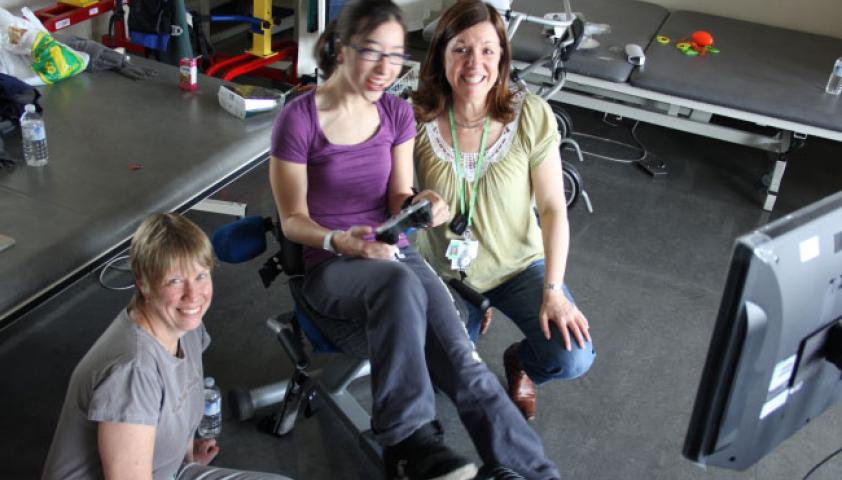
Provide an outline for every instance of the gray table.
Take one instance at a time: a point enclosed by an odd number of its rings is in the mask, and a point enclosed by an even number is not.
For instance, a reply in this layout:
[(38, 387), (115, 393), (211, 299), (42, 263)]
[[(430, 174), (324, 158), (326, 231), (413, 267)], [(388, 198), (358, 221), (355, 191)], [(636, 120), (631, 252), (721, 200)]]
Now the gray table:
[[(221, 81), (200, 75), (198, 91), (189, 94), (178, 89), (178, 70), (173, 67), (135, 59), (161, 70), (156, 80), (132, 81), (112, 72), (86, 73), (42, 89), (50, 158), (48, 166), (39, 168), (22, 166), (0, 169), (0, 233), (13, 237), (18, 243), (0, 254), (0, 325), (91, 268), (125, 244), (144, 217), (153, 212), (185, 210), (268, 158), (270, 131), (274, 115), (270, 113), (241, 121), (225, 112), (218, 105), (216, 93)], [(132, 170), (130, 164), (141, 164), (142, 169)]]

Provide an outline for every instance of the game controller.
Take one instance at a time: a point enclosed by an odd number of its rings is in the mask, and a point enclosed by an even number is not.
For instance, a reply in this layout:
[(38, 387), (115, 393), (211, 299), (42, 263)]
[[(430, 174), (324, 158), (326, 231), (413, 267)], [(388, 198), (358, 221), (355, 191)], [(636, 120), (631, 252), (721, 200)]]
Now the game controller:
[(432, 208), (429, 200), (421, 200), (400, 211), (399, 213), (389, 219), (375, 230), (375, 239), (381, 242), (394, 245), (398, 242), (401, 233), (409, 229), (416, 228), (427, 228), (432, 222)]

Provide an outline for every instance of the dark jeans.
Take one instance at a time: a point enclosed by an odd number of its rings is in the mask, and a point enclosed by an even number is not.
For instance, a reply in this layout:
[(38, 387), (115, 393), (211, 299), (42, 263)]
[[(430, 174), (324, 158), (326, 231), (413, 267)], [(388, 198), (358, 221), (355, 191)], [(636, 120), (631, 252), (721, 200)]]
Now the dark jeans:
[(559, 478), (559, 473), (555, 465), (545, 457), (541, 441), (509, 399), (499, 382), (477, 355), (459, 317), (452, 298), (442, 281), (410, 246), (401, 250), (405, 257), (399, 261), (338, 257), (322, 263), (306, 275), (303, 291), (307, 302), (316, 310), (328, 316), (365, 325), (369, 346), (373, 403), (372, 426), (380, 442), (387, 446), (396, 444), (436, 417), (433, 382), (453, 401), (483, 461), (508, 465), (531, 479)]
[[(589, 370), (596, 356), (595, 350), (591, 342), (586, 342), (584, 349), (580, 348), (571, 335), (571, 351), (566, 351), (559, 330), (551, 324), (551, 338), (547, 341), (540, 327), (539, 315), (543, 297), (545, 268), (543, 259), (532, 264), (521, 273), (497, 287), (485, 293), (492, 306), (510, 318), (525, 335), (525, 341), (521, 342), (518, 350), (522, 366), (534, 383), (539, 384), (555, 379), (571, 379), (581, 376)], [(468, 313), (467, 329), (470, 337), (474, 342), (478, 338), (482, 316), (478, 308), (465, 302)], [(564, 294), (573, 303), (573, 298), (565, 284)]]

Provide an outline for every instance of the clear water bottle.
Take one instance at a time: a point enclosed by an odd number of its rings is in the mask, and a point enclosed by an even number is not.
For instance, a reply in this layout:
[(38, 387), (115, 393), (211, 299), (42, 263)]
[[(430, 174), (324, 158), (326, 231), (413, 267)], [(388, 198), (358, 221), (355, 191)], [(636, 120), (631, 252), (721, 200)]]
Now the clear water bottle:
[(842, 92), (842, 57), (836, 59), (826, 87), (826, 93), (834, 95), (840, 95)]
[(202, 438), (216, 438), (221, 432), (221, 394), (219, 389), (215, 384), (214, 378), (207, 376), (204, 380), (204, 414), (198, 428), (198, 436)]
[(46, 131), (43, 120), (37, 112), (36, 107), (30, 103), (25, 106), (25, 111), (20, 120), (22, 132), (24, 157), (28, 166), (42, 166), (47, 164), (48, 158)]

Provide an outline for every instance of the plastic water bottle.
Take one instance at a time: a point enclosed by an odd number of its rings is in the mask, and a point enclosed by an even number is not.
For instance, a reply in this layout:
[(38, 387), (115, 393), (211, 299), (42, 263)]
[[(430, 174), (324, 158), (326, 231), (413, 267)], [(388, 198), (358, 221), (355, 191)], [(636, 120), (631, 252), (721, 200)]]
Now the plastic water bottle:
[(198, 436), (202, 438), (216, 438), (221, 432), (221, 394), (219, 389), (215, 384), (214, 378), (207, 376), (204, 380), (204, 414), (198, 428)]
[(35, 105), (28, 103), (25, 107), (25, 111), (20, 120), (22, 132), (24, 158), (28, 166), (43, 166), (47, 164), (48, 160), (48, 154), (46, 132), (45, 126), (41, 117), (37, 112)]
[(840, 95), (842, 92), (842, 57), (838, 57), (835, 62), (826, 87), (826, 93), (833, 95)]

